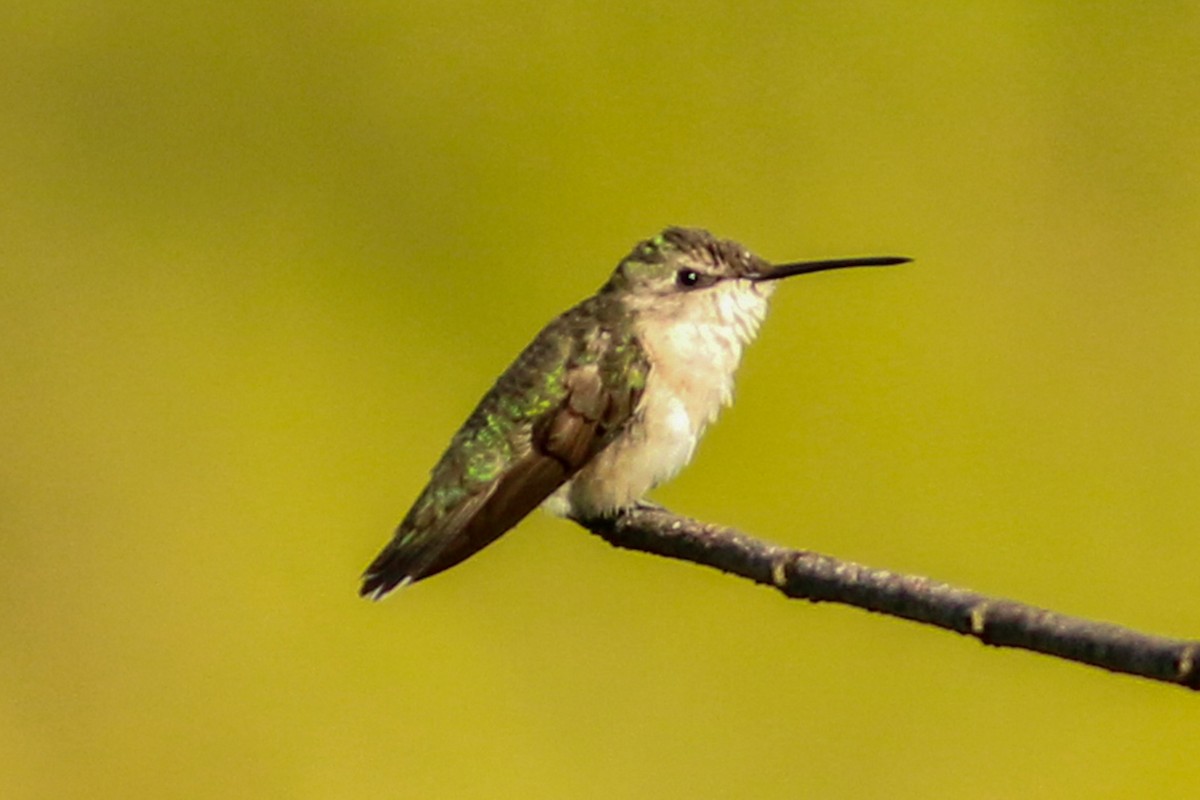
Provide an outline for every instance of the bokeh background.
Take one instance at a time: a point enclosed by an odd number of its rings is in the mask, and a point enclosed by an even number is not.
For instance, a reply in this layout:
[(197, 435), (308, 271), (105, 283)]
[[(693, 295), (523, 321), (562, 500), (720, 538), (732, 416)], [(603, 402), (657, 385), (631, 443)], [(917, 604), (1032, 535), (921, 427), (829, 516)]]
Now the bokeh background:
[(492, 380), (547, 319), (597, 288), (631, 244), (668, 224), (701, 225), (776, 260), (894, 252), (918, 258), (910, 268), (819, 275), (786, 284), (741, 374), (738, 403), (709, 434), (691, 468), (654, 497), (672, 508), (787, 543), (1168, 635), (1200, 637), (1197, 585), (1200, 455), (1200, 18), (1196, 3), (968, 3), (58, 2), (11, 0), (0, 14), (0, 687), (0, 795), (6, 798), (395, 797), (1176, 797), (1200, 786), (1200, 704), (1183, 690), (1023, 653), (990, 650), (957, 636), (847, 608), (802, 604), (699, 567), (614, 550), (575, 526), (538, 514), (468, 563), (375, 606), (356, 598), (357, 577), (412, 501), (447, 440)]

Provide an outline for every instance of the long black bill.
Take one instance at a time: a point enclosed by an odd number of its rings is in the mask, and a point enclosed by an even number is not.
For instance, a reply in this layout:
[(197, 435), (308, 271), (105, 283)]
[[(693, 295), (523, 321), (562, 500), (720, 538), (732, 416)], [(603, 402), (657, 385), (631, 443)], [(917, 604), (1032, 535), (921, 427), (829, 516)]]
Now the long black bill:
[(770, 281), (792, 276), (852, 267), (872, 267), (897, 265), (910, 262), (912, 259), (906, 257), (881, 256), (877, 257), (867, 257), (823, 260), (792, 263), (772, 266), (765, 271), (751, 278), (755, 281)]

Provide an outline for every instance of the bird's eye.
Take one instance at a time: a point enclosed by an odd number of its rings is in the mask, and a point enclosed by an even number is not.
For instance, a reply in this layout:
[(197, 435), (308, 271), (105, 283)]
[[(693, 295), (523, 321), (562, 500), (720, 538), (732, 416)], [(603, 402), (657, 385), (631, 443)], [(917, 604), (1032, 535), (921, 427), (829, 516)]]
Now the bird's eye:
[(676, 277), (676, 281), (677, 285), (683, 288), (692, 288), (698, 286), (701, 280), (700, 274), (694, 270), (688, 269), (678, 270)]

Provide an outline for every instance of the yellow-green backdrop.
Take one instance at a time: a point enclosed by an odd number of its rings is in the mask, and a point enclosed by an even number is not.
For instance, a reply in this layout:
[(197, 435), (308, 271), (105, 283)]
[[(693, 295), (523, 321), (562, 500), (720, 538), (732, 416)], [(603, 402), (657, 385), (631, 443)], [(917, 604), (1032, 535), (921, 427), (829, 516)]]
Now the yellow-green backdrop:
[(1166, 797), (1200, 787), (1200, 699), (1182, 690), (975, 642), (858, 610), (798, 603), (706, 569), (614, 550), (572, 525), (537, 514), (465, 565), (374, 606), (355, 597), (357, 576), (413, 500), (445, 442), (495, 376), (548, 318), (596, 288), (632, 243), (668, 224), (703, 225), (774, 260), (895, 252), (918, 259), (910, 268), (813, 276), (786, 284), (740, 378), (738, 404), (707, 437), (692, 468), (654, 496), (668, 506), (772, 539), (1169, 635), (1199, 636), (1200, 405), (1200, 14), (1195, 3), (976, 2), (972, 3), (11, 2), (0, 15), (0, 795), (6, 798)]

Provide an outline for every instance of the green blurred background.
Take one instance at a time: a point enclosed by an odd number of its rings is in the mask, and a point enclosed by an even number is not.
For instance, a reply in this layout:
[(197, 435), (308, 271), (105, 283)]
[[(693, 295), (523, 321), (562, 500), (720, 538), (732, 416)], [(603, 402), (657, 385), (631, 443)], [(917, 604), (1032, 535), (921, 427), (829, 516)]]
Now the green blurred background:
[(491, 381), (546, 320), (596, 288), (631, 244), (668, 224), (703, 225), (774, 260), (896, 252), (918, 258), (912, 267), (814, 276), (785, 285), (740, 377), (740, 402), (707, 437), (693, 466), (655, 497), (672, 508), (788, 543), (1168, 635), (1200, 637), (1196, 568), (1200, 464), (1200, 13), (1194, 3), (393, 3), (14, 2), (0, 16), (0, 419), (6, 456), (0, 464), (0, 795), (6, 798), (253, 797), (1140, 797), (1179, 795), (1200, 786), (1200, 706), (1186, 691), (1023, 653), (990, 650), (956, 636), (851, 609), (796, 603), (707, 569), (614, 550), (575, 526), (538, 514), (465, 565), (374, 606), (356, 598), (357, 576), (413, 500), (446, 441)]

